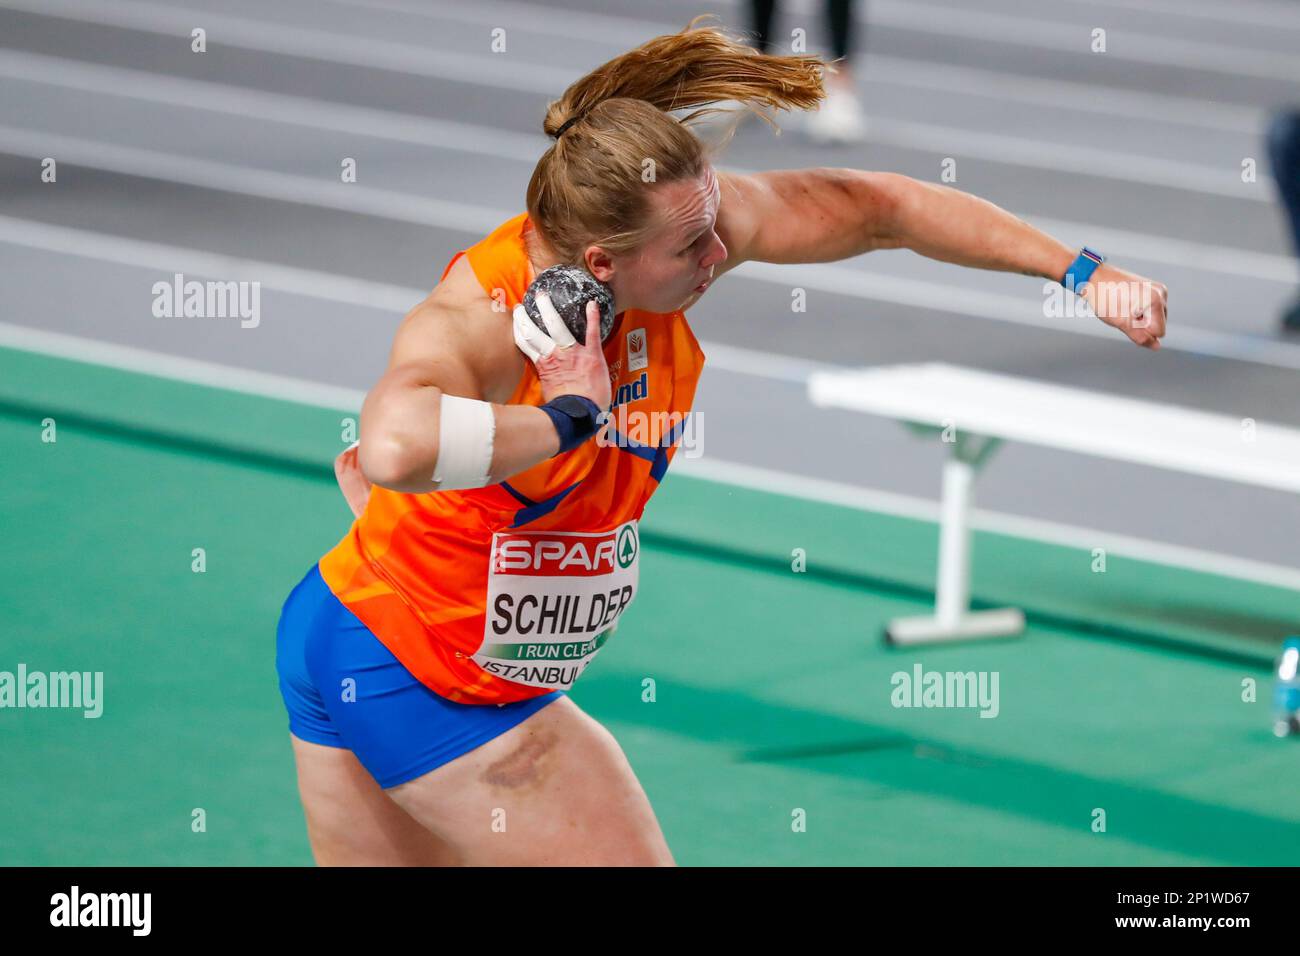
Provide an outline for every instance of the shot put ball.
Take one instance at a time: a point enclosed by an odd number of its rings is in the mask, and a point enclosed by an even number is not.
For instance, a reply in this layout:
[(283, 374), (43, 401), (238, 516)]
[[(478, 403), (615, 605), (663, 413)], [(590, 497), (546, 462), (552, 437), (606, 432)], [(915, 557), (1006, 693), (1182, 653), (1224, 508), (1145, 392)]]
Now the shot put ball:
[(536, 293), (544, 292), (578, 343), (584, 342), (586, 333), (586, 303), (595, 298), (600, 310), (600, 334), (602, 343), (608, 338), (615, 321), (613, 290), (579, 266), (555, 265), (539, 273), (526, 291), (523, 302), (526, 312), (543, 332), (549, 332), (536, 304)]

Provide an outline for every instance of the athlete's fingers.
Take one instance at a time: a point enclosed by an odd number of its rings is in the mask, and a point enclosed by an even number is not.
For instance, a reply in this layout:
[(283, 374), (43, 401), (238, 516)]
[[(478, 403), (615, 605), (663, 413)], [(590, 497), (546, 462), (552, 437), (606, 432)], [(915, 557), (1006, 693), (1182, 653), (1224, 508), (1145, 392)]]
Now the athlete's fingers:
[(336, 457), (334, 467), (337, 482), (347, 503), (355, 516), (359, 517), (365, 509), (371, 490), (371, 484), (362, 471), (359, 464), (359, 440), (351, 445)]
[(589, 347), (599, 349), (601, 345), (601, 337), (600, 333), (601, 321), (600, 307), (596, 300), (588, 300), (585, 312), (586, 318), (586, 326), (585, 345)]
[(1147, 339), (1139, 343), (1155, 350), (1160, 348), (1159, 340), (1165, 333), (1165, 324), (1161, 302), (1156, 298), (1139, 308), (1133, 318), (1133, 327), (1145, 333)]
[(513, 311), (513, 328), (516, 344), (529, 359), (535, 362), (551, 354), (555, 347), (554, 342), (535, 325), (522, 304), (518, 304)]
[(1166, 333), (1167, 309), (1163, 297), (1157, 296), (1148, 307), (1149, 325), (1153, 335), (1157, 338), (1163, 337)]
[(535, 298), (537, 307), (555, 345), (561, 348), (566, 348), (575, 345), (577, 341), (568, 329), (546, 293), (540, 291)]
[(1160, 347), (1158, 339), (1148, 330), (1144, 328), (1138, 328), (1130, 334), (1132, 341), (1141, 346), (1149, 349), (1156, 350)]
[[(555, 344), (546, 339), (546, 344), (540, 341), (536, 333), (537, 326), (533, 326), (533, 321), (524, 310), (524, 306), (515, 306), (512, 323), (515, 334), (515, 343), (528, 359), (535, 362), (543, 356), (543, 348), (548, 342), (553, 348)], [(546, 351), (546, 356), (551, 353)]]

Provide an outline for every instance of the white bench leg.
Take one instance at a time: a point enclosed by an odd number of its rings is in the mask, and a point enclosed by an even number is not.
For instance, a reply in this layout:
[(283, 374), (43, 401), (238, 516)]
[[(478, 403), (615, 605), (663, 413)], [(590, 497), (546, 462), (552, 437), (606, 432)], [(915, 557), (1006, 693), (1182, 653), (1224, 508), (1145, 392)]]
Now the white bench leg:
[(938, 572), (936, 587), (936, 619), (942, 627), (955, 627), (969, 608), (969, 518), (974, 470), (970, 462), (962, 461), (955, 455), (943, 465)]
[(970, 543), (969, 519), (975, 474), (997, 445), (997, 439), (974, 440), (975, 436), (962, 436), (953, 446), (952, 457), (944, 464), (935, 615), (893, 619), (885, 629), (885, 641), (897, 645), (911, 645), (965, 639), (1013, 636), (1023, 632), (1024, 618), (1022, 611), (1013, 608), (974, 612), (969, 609)]

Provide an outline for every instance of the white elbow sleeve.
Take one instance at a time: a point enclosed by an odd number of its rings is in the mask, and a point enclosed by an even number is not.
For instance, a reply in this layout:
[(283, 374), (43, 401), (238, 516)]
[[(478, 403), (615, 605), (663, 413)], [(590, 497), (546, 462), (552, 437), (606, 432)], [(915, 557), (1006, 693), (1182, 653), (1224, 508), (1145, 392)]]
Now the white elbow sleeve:
[(492, 461), (495, 430), (495, 419), (491, 403), (444, 394), (440, 402), (440, 430), (435, 468), (432, 478), (439, 491), (457, 489), (484, 487), (489, 483), (489, 473)]

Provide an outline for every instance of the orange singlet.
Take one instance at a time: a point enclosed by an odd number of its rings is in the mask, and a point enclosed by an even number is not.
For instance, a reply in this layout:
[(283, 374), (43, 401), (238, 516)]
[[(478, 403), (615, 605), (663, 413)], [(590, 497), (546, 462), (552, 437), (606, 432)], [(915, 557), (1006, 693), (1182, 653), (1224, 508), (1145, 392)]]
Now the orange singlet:
[[(320, 573), (336, 597), (359, 618), (415, 677), (441, 696), (460, 703), (509, 703), (569, 688), (598, 651), (637, 592), (639, 550), (638, 520), (668, 467), (688, 420), (704, 356), (682, 312), (654, 313), (631, 309), (621, 313), (603, 348), (615, 398), (607, 430), (570, 451), (541, 462), (503, 482), (481, 488), (412, 494), (373, 486), (366, 509), (339, 544), (319, 560)], [(452, 257), (443, 276), (464, 253), (485, 292), (512, 312), (534, 277), (524, 244), (525, 213), (505, 222), (480, 242)], [(543, 405), (541, 385), (531, 360), (506, 404)]]

